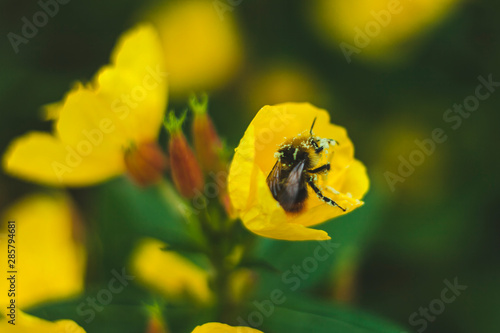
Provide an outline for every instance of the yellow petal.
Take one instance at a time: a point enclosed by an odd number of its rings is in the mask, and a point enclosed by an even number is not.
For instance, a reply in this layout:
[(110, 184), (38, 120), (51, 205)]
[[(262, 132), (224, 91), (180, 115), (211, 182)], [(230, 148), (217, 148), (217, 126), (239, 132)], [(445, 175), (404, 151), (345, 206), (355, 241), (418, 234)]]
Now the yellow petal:
[(92, 84), (84, 85), (77, 83), (65, 97), (63, 101), (51, 104), (45, 107), (46, 117), (56, 119), (54, 137), (38, 133), (30, 134), (15, 141), (4, 158), (4, 167), (11, 174), (36, 182), (58, 186), (64, 185), (79, 186), (94, 184), (121, 173), (125, 170), (123, 158), (125, 150), (132, 146), (156, 141), (162, 121), (166, 102), (166, 83), (161, 45), (154, 29), (150, 26), (142, 25), (126, 33), (115, 48), (112, 58), (113, 63), (100, 71)]
[(95, 145), (86, 139), (75, 146), (63, 143), (53, 136), (46, 133), (32, 132), (13, 141), (4, 156), (3, 161), (3, 168), (9, 174), (38, 183), (54, 186), (83, 186), (96, 183), (120, 174), (124, 171), (124, 163), (120, 150), (106, 150), (104, 145)]
[(342, 193), (350, 193), (353, 198), (361, 198), (368, 192), (369, 186), (369, 179), (366, 173), (366, 167), (359, 161), (355, 159), (350, 165), (346, 172), (343, 182), (339, 187), (339, 191)]
[(59, 118), (60, 112), (63, 106), (63, 102), (55, 102), (43, 106), (42, 109), (42, 119), (47, 120), (56, 120)]
[[(241, 212), (241, 218), (247, 228), (253, 232), (262, 236), (276, 239), (293, 240), (326, 240), (331, 239), (325, 231), (308, 228), (301, 224), (289, 220), (289, 218), (273, 197), (268, 187), (263, 173), (257, 171), (256, 176), (258, 178), (253, 180), (258, 186), (253, 202), (249, 204), (249, 209)], [(308, 221), (309, 213), (304, 215)], [(330, 211), (336, 211), (327, 205)]]
[(61, 320), (52, 322), (29, 315), (20, 311), (17, 311), (15, 322), (15, 326), (7, 322), (12, 319), (8, 317), (2, 318), (0, 315), (0, 331), (4, 333), (70, 333), (85, 333), (85, 330), (73, 321), (71, 320)]
[(97, 96), (104, 101), (108, 110), (118, 117), (118, 127), (127, 133), (128, 139), (136, 142), (151, 141), (156, 140), (163, 118), (167, 101), (167, 75), (164, 64), (164, 55), (158, 35), (151, 25), (141, 25), (124, 34), (113, 51), (112, 64), (103, 68), (96, 76), (95, 81)]
[[(28, 197), (18, 202), (4, 213), (2, 219), (0, 245), (1, 249), (7, 249), (7, 243), (15, 247), (16, 259), (13, 267), (7, 267), (7, 260), (0, 260), (0, 271), (5, 272), (13, 269), (17, 272), (15, 282), (16, 287), (15, 300), (17, 307), (23, 309), (45, 302), (58, 300), (78, 295), (83, 290), (85, 261), (85, 251), (82, 242), (76, 239), (75, 218), (71, 205), (67, 199), (61, 195), (52, 196), (37, 194)], [(7, 221), (15, 221), (15, 234), (13, 238), (7, 237), (8, 225)], [(9, 303), (11, 298), (6, 293), (0, 293), (0, 304)], [(1, 278), (0, 283), (1, 290), (8, 290), (10, 282), (5, 278)]]
[(159, 292), (166, 297), (172, 299), (176, 299), (187, 295), (202, 302), (209, 302), (211, 295), (208, 285), (208, 273), (185, 258), (173, 251), (162, 251), (167, 246), (158, 240), (150, 239), (146, 239), (139, 244), (131, 260), (132, 270), (138, 281)]
[(112, 110), (112, 102), (101, 98), (90, 88), (77, 84), (66, 96), (63, 104), (59, 112), (59, 117), (56, 123), (56, 132), (58, 137), (65, 143), (75, 146), (85, 141), (91, 141), (96, 148), (102, 150), (121, 150), (128, 146), (131, 140), (132, 134), (123, 124), (120, 118), (120, 114)]
[(149, 26), (141, 26), (126, 33), (118, 43), (112, 56), (112, 64), (103, 68), (96, 76), (94, 85), (83, 86), (78, 84), (68, 93), (62, 106), (56, 104), (52, 109), (60, 107), (59, 116), (56, 127), (58, 136), (67, 144), (77, 145), (83, 141), (89, 141), (89, 137), (94, 138), (99, 149), (122, 150), (134, 142), (152, 141), (156, 139), (160, 128), (166, 103), (166, 77), (157, 77), (164, 75), (164, 71), (156, 72), (162, 68), (162, 54), (160, 44), (153, 28)]
[(300, 135), (309, 135), (309, 131), (314, 119), (316, 120), (313, 132), (315, 136), (335, 140), (340, 144), (327, 148), (321, 155), (321, 165), (329, 161), (331, 168), (327, 176), (318, 176), (317, 185), (323, 189), (323, 194), (332, 199), (349, 212), (363, 204), (360, 200), (368, 188), (368, 179), (363, 165), (354, 159), (354, 149), (345, 129), (329, 123), (329, 113), (306, 103), (285, 103), (272, 106), (267, 106), (261, 109), (252, 121), (239, 144), (232, 162), (228, 179), (228, 189), (233, 206), (248, 229), (262, 236), (279, 239), (292, 240), (324, 240), (330, 238), (324, 231), (307, 228), (346, 213), (339, 208), (331, 206), (321, 201), (312, 190), (308, 189), (309, 194), (305, 204), (305, 208), (300, 214), (287, 214), (273, 197), (266, 182), (266, 178), (276, 162), (275, 152), (284, 141)]
[(262, 331), (247, 327), (234, 327), (224, 324), (214, 322), (210, 323), (207, 323), (203, 325), (196, 327), (191, 333), (258, 333), (262, 333)]

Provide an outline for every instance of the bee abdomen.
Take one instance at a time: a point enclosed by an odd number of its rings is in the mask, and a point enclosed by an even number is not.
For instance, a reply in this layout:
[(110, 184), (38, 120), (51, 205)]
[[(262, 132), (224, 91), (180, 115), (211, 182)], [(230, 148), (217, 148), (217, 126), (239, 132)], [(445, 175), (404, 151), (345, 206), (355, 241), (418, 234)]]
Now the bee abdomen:
[(308, 196), (308, 192), (306, 187), (303, 187), (296, 193), (292, 197), (284, 188), (275, 198), (284, 210), (288, 213), (298, 213), (302, 211), (305, 207), (305, 203)]

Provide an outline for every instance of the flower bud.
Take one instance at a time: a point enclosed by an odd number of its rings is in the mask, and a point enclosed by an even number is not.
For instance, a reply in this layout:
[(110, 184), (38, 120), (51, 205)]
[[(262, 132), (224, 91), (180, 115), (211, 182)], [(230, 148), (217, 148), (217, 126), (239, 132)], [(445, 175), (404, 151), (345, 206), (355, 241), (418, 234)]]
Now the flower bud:
[(130, 148), (125, 154), (125, 163), (128, 174), (135, 183), (141, 186), (146, 186), (154, 184), (160, 181), (164, 171), (167, 167), (168, 161), (164, 153), (156, 142), (145, 142)]
[(165, 125), (170, 134), (169, 147), (171, 173), (174, 184), (182, 196), (189, 199), (194, 197), (197, 193), (202, 191), (204, 184), (203, 174), (199, 164), (181, 129), (182, 123), (185, 119), (186, 113), (183, 114), (180, 119), (176, 118), (172, 111), (169, 115), (169, 119), (167, 119)]
[(216, 175), (218, 179), (217, 184), (219, 188), (219, 200), (223, 206), (228, 216), (234, 216), (227, 190), (227, 176), (228, 160), (223, 151), (223, 145), (217, 133), (214, 125), (207, 111), (208, 102), (208, 98), (207, 94), (202, 94), (200, 101), (193, 94), (190, 98), (189, 104), (194, 113), (194, 118), (192, 130), (192, 134), (194, 139), (194, 144), (196, 153), (205, 172), (209, 174)]
[(163, 322), (160, 318), (160, 314), (155, 314), (150, 317), (147, 328), (146, 333), (166, 333), (168, 332)]
[(223, 147), (212, 120), (207, 112), (208, 98), (207, 94), (203, 94), (200, 101), (193, 94), (190, 98), (189, 104), (194, 113), (194, 119), (192, 128), (192, 132), (195, 150), (201, 165), (204, 171), (217, 173), (219, 171), (225, 170), (226, 164), (221, 155)]

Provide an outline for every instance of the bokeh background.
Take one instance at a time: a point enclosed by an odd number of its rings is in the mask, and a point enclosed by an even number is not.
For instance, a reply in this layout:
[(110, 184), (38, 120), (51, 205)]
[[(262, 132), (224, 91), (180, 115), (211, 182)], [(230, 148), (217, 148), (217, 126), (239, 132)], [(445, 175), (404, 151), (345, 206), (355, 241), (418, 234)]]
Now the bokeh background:
[[(235, 147), (249, 123), (261, 106), (288, 101), (309, 102), (330, 112), (333, 122), (345, 126), (356, 148), (356, 155), (367, 167), (372, 184), (362, 209), (323, 226), (345, 250), (336, 259), (328, 276), (304, 288), (326, 301), (347, 303), (400, 324), (410, 333), (418, 330), (407, 321), (411, 314), (440, 296), (445, 280), (455, 279), (469, 287), (426, 328), (425, 332), (497, 332), (500, 292), (498, 186), (499, 153), (496, 134), (499, 121), (500, 91), (495, 91), (454, 130), (443, 118), (445, 111), (474, 93), (480, 76), (500, 82), (500, 2), (488, 0), (402, 0), (386, 25), (373, 30), (366, 47), (361, 47), (347, 59), (341, 48), (341, 43), (355, 44), (356, 28), (365, 29), (367, 23), (375, 21), (372, 11), (388, 10), (390, 1), (336, 0), (289, 1), (277, 0), (205, 1), (202, 5), (188, 1), (74, 0), (60, 6), (59, 12), (15, 53), (6, 34), (10, 32), (20, 34), (23, 16), (30, 17), (41, 8), (36, 1), (1, 0), (0, 18), (1, 42), (0, 115), (0, 151), (4, 151), (12, 139), (32, 130), (50, 131), (52, 123), (41, 120), (41, 106), (61, 99), (75, 81), (88, 81), (101, 66), (108, 63), (110, 53), (121, 33), (143, 20), (151, 20), (165, 31), (171, 78), (169, 109), (181, 110), (186, 107), (188, 92), (208, 91), (210, 95), (210, 112), (221, 135), (226, 138), (228, 147)], [(125, 185), (114, 182), (84, 189), (69, 189), (70, 195), (87, 222), (87, 242), (94, 245), (86, 272), (86, 285), (91, 287), (108, 280), (110, 270), (125, 262), (128, 253), (120, 250), (134, 229), (116, 214), (126, 203), (119, 195)], [(447, 136), (412, 174), (390, 188), (385, 172), (397, 173), (401, 155), (406, 160), (417, 147), (414, 141), (428, 139), (435, 128), (442, 128)], [(5, 209), (29, 193), (51, 190), (2, 174), (0, 178), (0, 211)], [(260, 249), (269, 255), (286, 245), (299, 252), (305, 245), (268, 241)], [(34, 312), (49, 319), (63, 312), (48, 307)], [(127, 304), (141, 288), (132, 287), (128, 294), (121, 295)], [(147, 208), (141, 208), (145, 214), (155, 214)], [(112, 314), (100, 324), (112, 322)], [(127, 200), (140, 200), (128, 193)], [(66, 315), (79, 321), (75, 313)]]

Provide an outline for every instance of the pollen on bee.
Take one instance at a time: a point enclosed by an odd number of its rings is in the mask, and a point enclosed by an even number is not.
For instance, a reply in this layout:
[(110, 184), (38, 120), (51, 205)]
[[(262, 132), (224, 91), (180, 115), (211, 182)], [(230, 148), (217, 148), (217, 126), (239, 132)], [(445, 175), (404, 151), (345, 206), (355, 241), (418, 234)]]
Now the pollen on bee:
[(332, 145), (334, 145), (337, 143), (333, 140), (332, 140), (325, 138), (317, 138), (319, 141), (319, 146), (326, 150)]
[(330, 186), (326, 186), (326, 189), (333, 193), (338, 195), (339, 193), (340, 195), (340, 192), (336, 190), (332, 187)]

